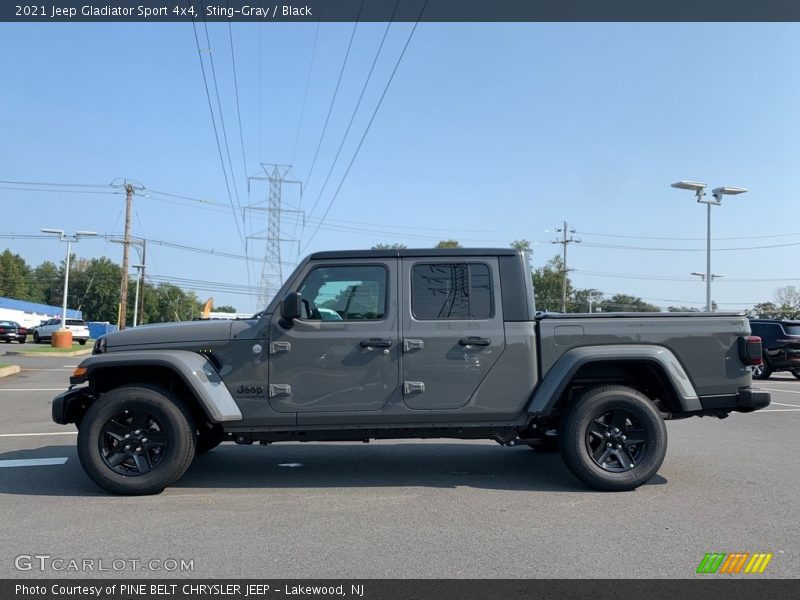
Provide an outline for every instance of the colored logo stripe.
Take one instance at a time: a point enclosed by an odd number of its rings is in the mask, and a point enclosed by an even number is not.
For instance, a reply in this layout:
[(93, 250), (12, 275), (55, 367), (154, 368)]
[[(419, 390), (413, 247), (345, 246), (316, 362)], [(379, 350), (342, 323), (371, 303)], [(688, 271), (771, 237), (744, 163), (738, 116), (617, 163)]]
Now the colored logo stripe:
[(696, 573), (711, 574), (719, 572), (721, 574), (738, 574), (743, 571), (746, 574), (759, 574), (763, 573), (773, 557), (773, 553), (749, 553), (740, 552), (731, 554), (721, 553), (707, 553), (704, 557), (697, 569)]

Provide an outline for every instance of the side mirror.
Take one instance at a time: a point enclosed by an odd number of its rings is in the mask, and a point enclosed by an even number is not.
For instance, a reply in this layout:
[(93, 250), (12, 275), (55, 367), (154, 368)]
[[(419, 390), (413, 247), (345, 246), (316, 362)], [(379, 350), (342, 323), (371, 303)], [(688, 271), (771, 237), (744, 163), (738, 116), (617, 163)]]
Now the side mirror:
[(281, 304), (281, 316), (283, 319), (290, 320), (299, 319), (302, 315), (302, 299), (300, 294), (296, 292), (289, 292), (284, 298)]

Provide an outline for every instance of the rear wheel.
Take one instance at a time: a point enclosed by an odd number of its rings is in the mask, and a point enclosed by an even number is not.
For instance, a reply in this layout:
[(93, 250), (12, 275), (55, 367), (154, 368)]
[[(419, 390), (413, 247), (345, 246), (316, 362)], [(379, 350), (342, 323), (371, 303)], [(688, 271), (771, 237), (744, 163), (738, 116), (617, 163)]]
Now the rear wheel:
[(791, 371), (793, 376), (798, 379), (800, 379), (800, 370), (795, 370)]
[(78, 455), (84, 470), (95, 483), (111, 493), (136, 495), (158, 493), (178, 479), (188, 467), (194, 455), (195, 433), (191, 415), (181, 400), (163, 389), (145, 385), (128, 385), (112, 390), (91, 405), (81, 421), (78, 437)]
[(87, 340), (83, 339), (77, 341), (81, 345), (85, 345), (87, 342)]
[(763, 380), (769, 379), (773, 371), (772, 370), (767, 363), (765, 359), (762, 359), (762, 364), (753, 366), (752, 376), (754, 378), (752, 379)]
[(598, 490), (619, 491), (632, 490), (645, 483), (658, 471), (665, 457), (667, 445), (667, 433), (665, 423), (651, 401), (637, 390), (624, 386), (600, 386), (588, 390), (570, 406), (559, 427), (559, 447), (562, 458), (571, 472), (588, 486)]
[(40, 342), (40, 337), (38, 332), (34, 332), (33, 337), (33, 339), (34, 343), (39, 344)]
[(20, 337), (18, 340), (19, 343), (22, 344), (26, 343), (26, 337), (22, 336), (24, 337)]

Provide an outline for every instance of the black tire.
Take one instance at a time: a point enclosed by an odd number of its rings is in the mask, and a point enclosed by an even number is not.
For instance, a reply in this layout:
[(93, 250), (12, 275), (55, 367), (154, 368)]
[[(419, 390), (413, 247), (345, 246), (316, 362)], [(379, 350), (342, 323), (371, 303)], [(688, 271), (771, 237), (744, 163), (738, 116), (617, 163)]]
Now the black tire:
[(765, 380), (769, 379), (773, 372), (764, 357), (761, 365), (754, 365), (753, 368), (752, 375), (753, 379), (760, 380)]
[(21, 345), (22, 344), (26, 343), (26, 337), (22, 337), (18, 339), (18, 341)]
[[(78, 456), (87, 475), (100, 487), (114, 494), (139, 495), (159, 493), (183, 475), (194, 457), (195, 441), (195, 428), (190, 412), (181, 400), (162, 388), (143, 384), (118, 387), (105, 394), (91, 405), (82, 419), (78, 437)], [(143, 447), (145, 452), (135, 452)]]
[(11, 339), (9, 338), (4, 340), (5, 342), (5, 343), (9, 344), (11, 343)]
[(792, 374), (795, 378), (800, 379), (800, 370), (795, 370), (791, 371)]
[(40, 342), (40, 337), (38, 333), (39, 332), (34, 332), (33, 337), (33, 339), (34, 343), (39, 344)]
[(212, 425), (205, 425), (198, 431), (195, 448), (195, 455), (204, 454), (212, 450), (225, 440), (226, 437), (222, 426), (218, 424)]
[(647, 482), (656, 474), (664, 459), (667, 447), (667, 433), (664, 421), (652, 402), (639, 391), (625, 386), (609, 385), (589, 389), (569, 407), (559, 426), (559, 449), (563, 460), (570, 471), (579, 479), (591, 488), (607, 491), (623, 491), (632, 490)]
[(83, 346), (84, 345), (86, 345), (87, 341), (88, 340), (83, 339), (82, 340), (78, 340), (78, 343)]

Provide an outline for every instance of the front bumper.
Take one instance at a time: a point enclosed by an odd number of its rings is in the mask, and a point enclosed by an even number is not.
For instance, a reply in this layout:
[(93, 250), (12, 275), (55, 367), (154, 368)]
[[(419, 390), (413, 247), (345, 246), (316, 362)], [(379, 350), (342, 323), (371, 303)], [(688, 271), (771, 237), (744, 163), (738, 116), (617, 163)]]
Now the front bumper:
[(55, 423), (64, 425), (75, 422), (77, 414), (82, 414), (92, 399), (88, 392), (88, 387), (71, 388), (55, 397), (52, 403), (52, 419)]
[(770, 403), (770, 392), (752, 387), (740, 388), (737, 394), (710, 396), (701, 396), (699, 399), (704, 410), (715, 411), (723, 411), (750, 412), (767, 407)]

